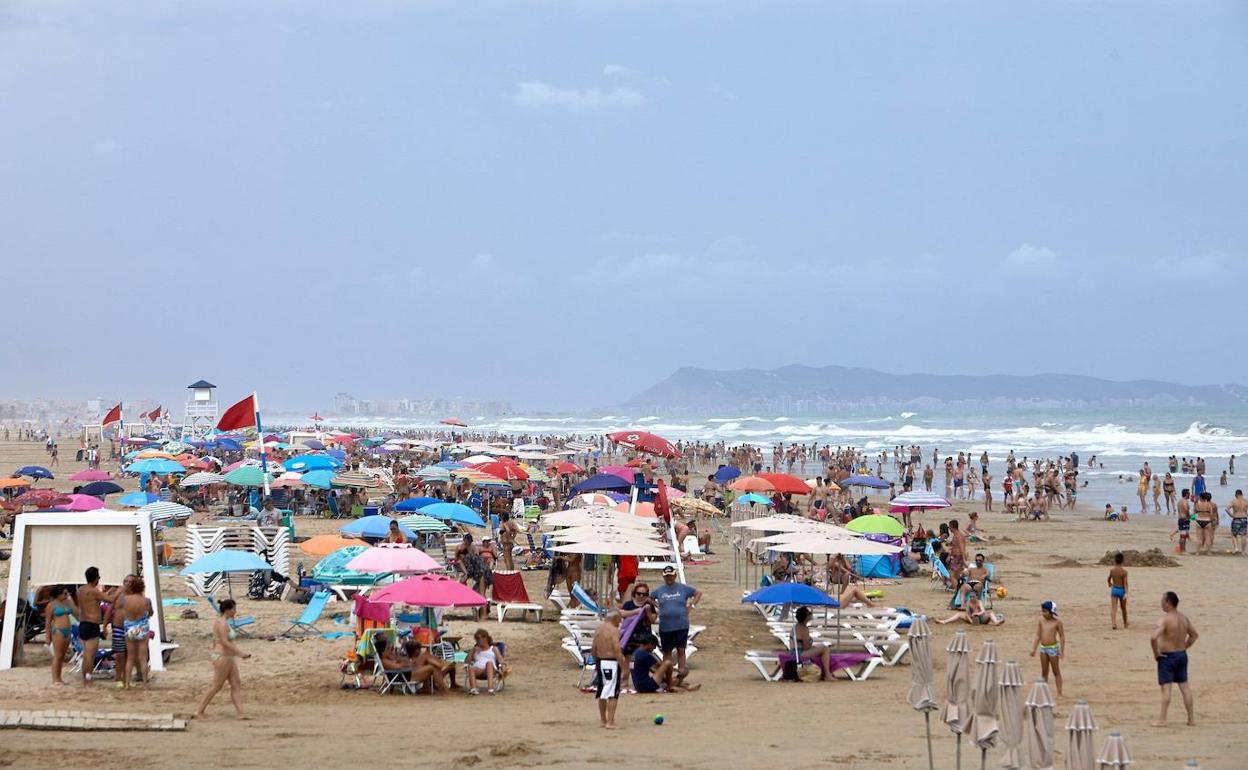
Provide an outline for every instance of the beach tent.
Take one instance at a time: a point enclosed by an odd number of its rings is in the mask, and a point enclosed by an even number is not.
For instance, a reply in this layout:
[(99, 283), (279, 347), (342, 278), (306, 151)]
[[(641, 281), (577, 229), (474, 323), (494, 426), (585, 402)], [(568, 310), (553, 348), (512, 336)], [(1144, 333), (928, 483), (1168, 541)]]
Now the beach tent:
[(863, 555), (858, 557), (858, 573), (865, 578), (896, 578), (899, 573), (899, 560), (892, 556), (884, 555)]
[[(15, 608), (31, 586), (80, 583), (84, 565), (98, 566), (104, 585), (120, 585), (127, 574), (142, 574), (145, 578), (145, 593), (153, 607), (150, 625), (153, 636), (149, 644), (149, 664), (152, 671), (164, 670), (163, 653), (177, 646), (166, 642), (155, 542), (150, 512), (101, 510), (86, 512), (28, 512), (16, 518), (6, 597), (7, 607)], [(0, 669), (12, 669), (17, 640), (16, 629), (17, 612), (6, 612), (0, 637)]]

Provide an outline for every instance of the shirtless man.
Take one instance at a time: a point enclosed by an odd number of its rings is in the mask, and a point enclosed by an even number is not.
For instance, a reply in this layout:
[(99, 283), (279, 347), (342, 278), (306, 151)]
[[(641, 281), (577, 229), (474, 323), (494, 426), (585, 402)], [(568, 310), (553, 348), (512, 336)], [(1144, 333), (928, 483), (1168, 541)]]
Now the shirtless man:
[(595, 632), (592, 640), (591, 651), (595, 661), (596, 673), (596, 695), (601, 726), (606, 729), (618, 729), (615, 723), (615, 717), (620, 691), (622, 686), (621, 677), (627, 675), (628, 663), (619, 642), (621, 615), (619, 611), (614, 610), (606, 614), (604, 621)]
[(1231, 519), (1231, 554), (1246, 554), (1246, 540), (1248, 540), (1248, 498), (1244, 497), (1243, 491), (1237, 489), (1231, 502), (1227, 505), (1226, 510)]
[(1117, 630), (1116, 618), (1118, 608), (1121, 607), (1124, 629), (1128, 628), (1127, 607), (1128, 573), (1124, 566), (1124, 556), (1122, 552), (1116, 552), (1114, 559), (1114, 565), (1107, 576), (1107, 583), (1110, 589), (1111, 623), (1111, 629)]
[(110, 592), (103, 591), (99, 585), (100, 576), (98, 568), (91, 566), (85, 572), (86, 584), (77, 590), (77, 600), (80, 613), (78, 631), (78, 635), (83, 647), (83, 660), (82, 673), (84, 686), (91, 683), (96, 653), (100, 642), (105, 624), (101, 604), (105, 602), (115, 602), (118, 594), (118, 588)]
[(1052, 671), (1058, 697), (1062, 695), (1062, 676), (1060, 668), (1060, 659), (1064, 657), (1066, 646), (1066, 637), (1063, 623), (1057, 616), (1057, 610), (1055, 602), (1047, 600), (1041, 603), (1041, 616), (1038, 623), (1031, 656), (1035, 658), (1038, 650), (1041, 654), (1041, 671), (1043, 679), (1047, 683), (1050, 671)]
[(1184, 702), (1188, 726), (1195, 726), (1193, 697), (1188, 684), (1188, 661), (1187, 650), (1198, 640), (1198, 634), (1187, 617), (1178, 611), (1179, 598), (1175, 592), (1167, 591), (1162, 598), (1163, 615), (1159, 620), (1150, 640), (1153, 655), (1157, 663), (1158, 682), (1161, 689), (1160, 717), (1153, 727), (1165, 727), (1173, 683), (1178, 685)]
[(512, 520), (509, 513), (501, 513), (500, 518), (499, 538), (502, 551), (502, 559), (506, 570), (511, 571), (515, 569), (513, 553), (516, 537), (520, 530), (519, 526)]
[(950, 537), (947, 545), (950, 561), (950, 574), (955, 575), (960, 573), (965, 565), (965, 538), (960, 529), (959, 522), (955, 519), (949, 522)]

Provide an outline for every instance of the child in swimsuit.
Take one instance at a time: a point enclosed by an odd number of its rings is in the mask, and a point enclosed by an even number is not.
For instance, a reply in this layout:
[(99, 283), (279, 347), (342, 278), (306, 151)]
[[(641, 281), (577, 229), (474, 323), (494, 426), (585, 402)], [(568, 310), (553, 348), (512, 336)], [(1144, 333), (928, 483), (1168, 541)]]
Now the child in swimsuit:
[(1066, 640), (1063, 622), (1058, 619), (1056, 604), (1049, 599), (1041, 603), (1042, 615), (1038, 623), (1031, 656), (1035, 657), (1039, 651), (1041, 658), (1041, 669), (1042, 677), (1047, 684), (1050, 670), (1052, 671), (1058, 696), (1062, 696), (1062, 675), (1060, 669), (1060, 660), (1064, 655)]
[(1116, 552), (1114, 559), (1114, 565), (1107, 576), (1107, 583), (1110, 589), (1111, 623), (1111, 628), (1117, 630), (1116, 620), (1117, 610), (1121, 607), (1124, 629), (1128, 627), (1126, 597), (1128, 582), (1128, 574), (1123, 565), (1124, 561), (1124, 556), (1122, 552)]

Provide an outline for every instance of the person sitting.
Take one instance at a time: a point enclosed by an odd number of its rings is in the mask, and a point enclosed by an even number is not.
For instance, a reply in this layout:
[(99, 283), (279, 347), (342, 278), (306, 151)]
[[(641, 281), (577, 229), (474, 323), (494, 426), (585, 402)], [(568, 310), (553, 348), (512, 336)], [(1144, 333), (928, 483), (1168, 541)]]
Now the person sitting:
[(631, 654), (632, 667), (631, 676), (633, 688), (637, 693), (646, 694), (659, 692), (694, 691), (700, 689), (700, 684), (691, 685), (684, 682), (683, 678), (678, 678), (675, 674), (673, 661), (656, 657), (654, 652), (659, 640), (652, 634), (647, 634), (640, 639), (639, 645)]
[(967, 598), (963, 610), (947, 618), (935, 621), (940, 624), (947, 624), (955, 622), (963, 622), (973, 625), (1001, 625), (1004, 621), (1004, 617), (985, 609), (977, 594), (973, 592)]
[(388, 528), (387, 534), (383, 541), (384, 543), (403, 544), (408, 544), (408, 538), (399, 525), (398, 521), (391, 521)]
[(403, 649), (406, 666), (411, 669), (410, 680), (423, 685), (427, 694), (444, 694), (448, 691), (447, 674), (453, 673), (454, 664), (433, 656), (422, 643), (414, 639), (409, 639), (404, 642)]
[(468, 675), (469, 695), (476, 695), (480, 692), (476, 685), (478, 679), (484, 677), (487, 684), (487, 693), (491, 695), (496, 693), (494, 682), (496, 677), (501, 677), (501, 671), (504, 661), (502, 653), (494, 643), (489, 633), (484, 629), (478, 629), (474, 634), (474, 647), (468, 652)]
[(794, 652), (797, 656), (798, 662), (818, 662), (820, 669), (820, 681), (827, 681), (829, 677), (831, 649), (826, 645), (814, 645), (809, 628), (809, 624), (812, 614), (810, 608), (802, 606), (795, 613), (796, 622), (793, 634), (793, 640)]

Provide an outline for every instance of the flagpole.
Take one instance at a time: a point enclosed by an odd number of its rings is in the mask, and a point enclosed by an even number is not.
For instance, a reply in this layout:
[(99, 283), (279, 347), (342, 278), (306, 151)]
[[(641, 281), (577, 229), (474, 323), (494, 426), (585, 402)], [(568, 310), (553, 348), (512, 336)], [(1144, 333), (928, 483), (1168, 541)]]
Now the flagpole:
[(252, 395), (255, 421), (258, 437), (262, 472), (263, 490), (265, 499), (269, 498), (270, 492), (269, 477), (267, 469), (267, 462), (265, 450), (265, 444), (257, 393), (254, 390)]

